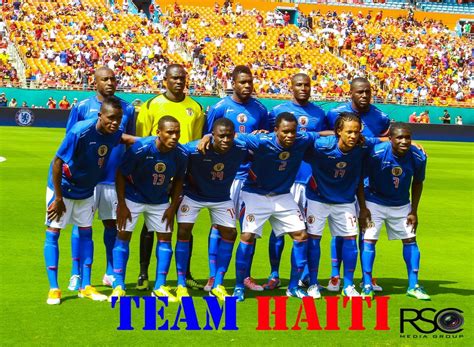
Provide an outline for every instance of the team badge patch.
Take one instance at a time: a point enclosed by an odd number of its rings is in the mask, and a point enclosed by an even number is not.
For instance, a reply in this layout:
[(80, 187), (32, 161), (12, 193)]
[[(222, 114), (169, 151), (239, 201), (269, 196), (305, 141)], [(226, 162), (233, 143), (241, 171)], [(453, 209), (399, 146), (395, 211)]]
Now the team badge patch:
[(189, 212), (190, 208), (188, 205), (185, 204), (181, 206), (180, 209), (182, 213), (186, 213)]
[(279, 159), (282, 160), (286, 160), (290, 157), (290, 153), (285, 151), (283, 153), (282, 151), (279, 155)]
[(247, 214), (246, 220), (249, 222), (254, 222), (255, 220), (255, 218), (253, 214), (249, 214), (248, 216)]
[(220, 172), (221, 171), (224, 169), (224, 164), (222, 163), (218, 163), (213, 166), (214, 171)]
[(28, 109), (20, 109), (15, 115), (15, 119), (16, 123), (20, 126), (28, 126), (32, 125), (35, 119), (35, 118), (32, 112)]
[(246, 123), (248, 118), (247, 117), (245, 114), (242, 113), (238, 115), (236, 119), (237, 119), (237, 121), (241, 124)]
[(336, 165), (336, 166), (338, 169), (342, 169), (346, 167), (347, 165), (347, 163), (345, 162), (338, 162)]
[(188, 108), (187, 107), (186, 112), (188, 116), (193, 116), (194, 114), (194, 110), (192, 108)]
[(298, 122), (300, 126), (306, 126), (308, 123), (308, 117), (304, 116), (302, 116), (298, 118)]
[(311, 215), (307, 217), (307, 223), (309, 224), (313, 224), (315, 221), (315, 217), (312, 215)]
[(397, 166), (398, 167), (393, 167), (391, 173), (392, 171), (393, 176), (400, 176), (403, 172), (402, 168)]
[(101, 145), (98, 149), (98, 153), (101, 157), (106, 155), (108, 151), (108, 147), (105, 145)]
[(156, 164), (154, 169), (155, 169), (156, 172), (161, 173), (165, 171), (166, 169), (166, 164), (161, 162), (160, 162)]

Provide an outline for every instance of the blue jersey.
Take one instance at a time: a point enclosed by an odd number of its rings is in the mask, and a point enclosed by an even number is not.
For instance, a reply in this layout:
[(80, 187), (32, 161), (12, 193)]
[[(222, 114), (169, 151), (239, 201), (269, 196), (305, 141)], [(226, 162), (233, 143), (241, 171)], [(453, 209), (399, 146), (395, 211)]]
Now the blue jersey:
[[(95, 186), (100, 182), (104, 174), (107, 163), (113, 148), (119, 144), (123, 132), (121, 128), (115, 133), (109, 135), (100, 133), (96, 128), (97, 118), (77, 123), (66, 135), (61, 145), (56, 154), (64, 163), (62, 169), (62, 179), (61, 184), (63, 196), (70, 199), (85, 199), (93, 195)], [(48, 179), (48, 187), (54, 190), (52, 175), (52, 162), (51, 164)]]
[(186, 179), (186, 185), (183, 193), (196, 201), (218, 202), (230, 200), (230, 189), (237, 172), (241, 164), (248, 157), (248, 152), (245, 146), (237, 140), (235, 140), (232, 148), (225, 153), (220, 154), (211, 149), (204, 154), (200, 153), (197, 149), (197, 145), (200, 141), (194, 141), (184, 145), (188, 153), (188, 167)]
[[(210, 108), (207, 117), (207, 128), (206, 133), (211, 133), (213, 124), (217, 119), (225, 117), (229, 119), (233, 122), (237, 133), (250, 133), (256, 130), (264, 129), (265, 130), (271, 131), (268, 118), (268, 112), (264, 105), (256, 99), (252, 98), (244, 104), (239, 103), (233, 100), (231, 96), (227, 96)], [(236, 176), (237, 179), (245, 179), (250, 165), (245, 163), (238, 172)]]
[(289, 193), (291, 187), (294, 182), (305, 152), (307, 148), (312, 146), (319, 134), (311, 132), (299, 132), (293, 145), (288, 148), (284, 148), (277, 143), (276, 133), (252, 135), (242, 135), (238, 137), (246, 144), (248, 149), (252, 152), (253, 158), (247, 179), (245, 181), (242, 190), (245, 191), (262, 195), (273, 195)]
[(157, 136), (151, 136), (140, 139), (125, 152), (120, 163), (119, 170), (126, 178), (126, 187), (125, 194), (127, 199), (137, 203), (152, 204), (163, 204), (169, 202), (169, 189), (172, 178), (183, 178), (184, 176), (187, 164), (187, 158), (185, 149), (179, 144), (173, 150), (163, 153), (159, 152), (156, 143)]
[(305, 160), (311, 164), (313, 176), (307, 186), (306, 193), (306, 198), (324, 203), (335, 204), (351, 203), (355, 201), (355, 196), (362, 174), (363, 162), (375, 145), (379, 140), (375, 138), (366, 138), (364, 145), (359, 145), (346, 153), (342, 152), (338, 146), (338, 138), (334, 136), (320, 138), (316, 141), (314, 146), (307, 151), (305, 155)]
[(411, 146), (410, 150), (403, 157), (397, 157), (392, 151), (391, 143), (387, 142), (376, 145), (367, 160), (367, 164), (365, 168), (368, 179), (368, 185), (365, 189), (365, 200), (386, 206), (402, 206), (408, 204), (410, 200), (410, 189), (412, 181), (419, 182), (424, 182), (427, 158), (417, 147)]
[[(69, 132), (70, 130), (77, 122), (89, 119), (97, 119), (102, 103), (102, 102), (98, 100), (97, 95), (91, 97), (80, 102), (71, 109), (66, 127), (66, 132)], [(125, 151), (125, 145), (121, 145), (114, 148), (111, 154), (106, 167), (104, 177), (102, 178), (100, 183), (109, 184), (114, 184), (116, 171), (120, 161), (121, 157)], [(120, 98), (123, 111), (123, 116), (121, 124), (124, 133), (132, 135), (135, 135), (135, 125), (134, 116), (135, 110), (133, 106)]]
[[(288, 112), (292, 114), (296, 117), (298, 124), (297, 131), (306, 131), (319, 132), (327, 129), (327, 122), (324, 110), (318, 106), (310, 102), (303, 106), (301, 106), (290, 101), (276, 106), (269, 112), (270, 125), (273, 129), (276, 118), (281, 112)], [(303, 161), (295, 179), (295, 183), (300, 183), (307, 184), (312, 174), (310, 165)]]
[(370, 105), (369, 111), (361, 114), (352, 108), (352, 102), (348, 102), (341, 105), (336, 108), (332, 109), (327, 113), (327, 117), (328, 125), (330, 129), (334, 129), (336, 120), (341, 112), (351, 112), (357, 114), (361, 118), (362, 124), (362, 134), (367, 137), (378, 137), (387, 135), (390, 124), (390, 120), (388, 116), (379, 109), (373, 105)]

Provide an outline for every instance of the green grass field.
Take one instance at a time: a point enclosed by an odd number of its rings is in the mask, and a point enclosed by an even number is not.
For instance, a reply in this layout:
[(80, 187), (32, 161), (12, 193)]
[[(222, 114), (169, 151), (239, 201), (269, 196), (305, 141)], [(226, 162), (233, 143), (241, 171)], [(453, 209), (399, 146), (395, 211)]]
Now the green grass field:
[[(186, 324), (180, 323), (180, 331), (143, 331), (143, 309), (133, 310), (133, 331), (118, 331), (119, 309), (111, 309), (110, 303), (85, 301), (67, 290), (70, 268), (70, 227), (63, 231), (60, 240), (60, 259), (59, 278), (63, 293), (62, 305), (52, 307), (45, 304), (48, 287), (43, 257), (45, 186), (49, 164), (63, 136), (64, 129), (0, 127), (0, 156), (8, 159), (0, 164), (0, 211), (1, 229), (0, 252), (0, 289), (0, 345), (133, 345), (199, 345), (216, 344), (257, 346), (273, 344), (284, 346), (292, 344), (371, 345), (474, 345), (474, 333), (472, 297), (474, 293), (473, 268), (473, 145), (468, 143), (422, 142), (429, 156), (427, 176), (419, 214), (418, 240), (422, 254), (420, 280), (432, 298), (432, 302), (420, 302), (405, 296), (406, 284), (406, 272), (402, 257), (401, 242), (389, 242), (382, 238), (378, 244), (374, 273), (384, 290), (384, 294), (389, 296), (389, 331), (374, 331), (374, 309), (368, 310), (364, 316), (366, 331), (350, 331), (350, 311), (340, 307), (340, 331), (306, 331), (304, 322), (301, 331), (291, 331), (301, 301), (294, 299), (288, 300), (288, 331), (257, 331), (257, 302), (250, 293), (246, 301), (238, 305), (237, 314), (238, 331), (185, 331)], [(449, 338), (437, 332), (424, 338), (400, 337), (400, 308), (430, 308), (438, 310), (450, 307), (464, 310), (465, 323), (463, 332)], [(195, 248), (192, 266), (194, 276), (203, 282), (207, 277), (207, 237), (209, 220), (207, 214), (202, 214), (195, 228)], [(105, 258), (101, 222), (95, 221), (95, 259), (93, 269), (93, 284), (108, 295), (111, 290), (100, 285), (105, 266)], [(264, 239), (258, 242), (252, 273), (262, 283), (269, 273), (267, 228)], [(133, 238), (127, 275), (128, 295), (138, 295), (133, 289), (138, 272), (138, 231)], [(321, 284), (326, 284), (330, 273), (329, 236), (326, 232), (323, 239), (320, 275)], [(289, 272), (289, 241), (284, 253), (281, 272), (286, 285)], [(198, 298), (196, 305), (201, 327), (205, 324), (205, 304)], [(325, 327), (325, 301), (321, 300), (316, 303), (321, 324)], [(176, 315), (177, 305), (171, 304), (165, 311), (171, 327)], [(235, 279), (233, 260), (225, 284), (230, 290)], [(176, 278), (173, 259), (169, 280), (174, 287)], [(280, 290), (263, 295), (284, 295), (284, 290)], [(406, 334), (419, 334), (411, 327), (407, 327)], [(155, 262), (151, 263), (150, 273), (154, 273)], [(360, 277), (360, 264), (355, 276)], [(196, 297), (202, 296), (204, 292), (196, 292)]]

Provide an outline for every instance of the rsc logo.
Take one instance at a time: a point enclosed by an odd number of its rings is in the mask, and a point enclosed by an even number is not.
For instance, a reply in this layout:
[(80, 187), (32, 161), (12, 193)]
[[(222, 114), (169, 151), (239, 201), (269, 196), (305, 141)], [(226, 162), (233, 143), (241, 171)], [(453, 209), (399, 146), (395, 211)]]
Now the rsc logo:
[[(404, 333), (406, 323), (411, 324), (419, 333), (430, 334), (435, 332), (438, 330), (447, 334), (453, 334), (461, 332), (463, 329), (464, 322), (463, 311), (455, 308), (448, 308), (438, 311), (434, 316), (432, 314), (423, 314), (426, 312), (436, 312), (436, 310), (432, 308), (425, 308), (420, 310), (414, 309), (400, 309), (400, 333)], [(420, 320), (427, 323), (425, 324), (418, 324)], [(429, 318), (426, 316), (433, 316), (433, 318)], [(427, 327), (431, 325), (431, 329)]]

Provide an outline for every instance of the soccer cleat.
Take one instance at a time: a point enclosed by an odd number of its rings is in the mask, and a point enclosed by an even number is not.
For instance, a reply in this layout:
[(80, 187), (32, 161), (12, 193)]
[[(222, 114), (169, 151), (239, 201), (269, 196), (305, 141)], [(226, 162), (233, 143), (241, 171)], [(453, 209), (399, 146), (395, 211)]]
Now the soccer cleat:
[(140, 291), (144, 291), (149, 290), (149, 281), (147, 276), (142, 274), (140, 275), (139, 275), (136, 287), (136, 289)]
[(310, 296), (304, 289), (298, 286), (297, 286), (290, 289), (290, 288), (287, 289), (286, 294), (289, 297), (301, 298)]
[(264, 289), (261, 285), (257, 284), (252, 277), (247, 277), (244, 281), (244, 286), (250, 290), (255, 291), (263, 291)]
[(354, 285), (350, 285), (343, 289), (341, 295), (347, 297), (351, 299), (353, 297), (357, 297), (361, 296), (357, 290), (356, 290)]
[(281, 286), (281, 282), (279, 278), (277, 277), (270, 276), (267, 283), (263, 285), (264, 290), (273, 290), (278, 288)]
[(48, 293), (48, 297), (47, 302), (48, 305), (56, 305), (60, 304), (61, 296), (61, 290), (57, 288), (53, 289), (50, 289)]
[(225, 301), (225, 297), (229, 297), (230, 296), (227, 292), (224, 286), (220, 285), (216, 286), (218, 287), (213, 288), (210, 292), (210, 296), (212, 296), (217, 297), (219, 301)]
[(319, 299), (321, 298), (321, 294), (319, 289), (319, 285), (315, 284), (310, 286), (307, 291), (308, 295), (315, 299)]
[(176, 291), (176, 297), (180, 303), (183, 297), (188, 297), (191, 295), (189, 295), (187, 287), (181, 286), (183, 285), (178, 285)]
[(76, 291), (79, 290), (81, 281), (81, 277), (78, 275), (72, 275), (69, 281), (68, 290), (72, 291)]
[(237, 297), (237, 302), (243, 302), (245, 299), (245, 289), (241, 287), (237, 287), (234, 289), (233, 296), (236, 297)]
[(304, 278), (303, 279), (298, 281), (298, 286), (303, 287), (301, 288), (306, 288), (310, 287), (310, 283), (309, 276), (308, 276)]
[(190, 288), (194, 290), (203, 290), (204, 288), (204, 286), (196, 281), (190, 274), (186, 279), (186, 287)]
[(161, 285), (158, 289), (152, 291), (151, 296), (155, 297), (168, 297), (168, 302), (179, 302), (178, 298), (173, 295), (170, 291), (170, 287), (165, 286)]
[(95, 288), (89, 285), (84, 288), (85, 289), (79, 290), (78, 297), (81, 298), (85, 298), (90, 299), (94, 301), (103, 301), (107, 300), (107, 296), (98, 292)]
[(104, 274), (102, 281), (103, 285), (105, 286), (112, 287), (115, 280), (114, 276), (112, 275), (110, 275)]
[(126, 295), (126, 291), (122, 289), (122, 288), (121, 284), (113, 289), (112, 294), (108, 297), (108, 301), (111, 302), (113, 297), (117, 297), (117, 302), (121, 301), (120, 300), (120, 297), (122, 297)]
[(207, 282), (205, 286), (204, 287), (204, 291), (209, 292), (211, 291), (214, 285), (215, 279), (215, 277), (210, 277)]
[(331, 278), (329, 281), (327, 288), (328, 291), (331, 291), (336, 292), (340, 290), (341, 281), (339, 277), (331, 277)]
[(374, 295), (374, 291), (372, 286), (369, 284), (370, 285), (365, 285), (361, 292), (361, 295), (363, 299), (367, 297), (370, 297), (370, 299), (373, 299)]
[[(372, 287), (374, 292), (382, 292), (383, 290), (383, 288), (379, 285), (376, 282), (376, 278), (372, 278)], [(363, 289), (364, 285), (363, 280), (359, 285), (361, 289), (362, 287)]]
[(430, 296), (427, 294), (423, 288), (417, 284), (416, 284), (414, 288), (412, 289), (408, 289), (407, 292), (407, 296), (415, 298), (419, 300), (431, 300)]

